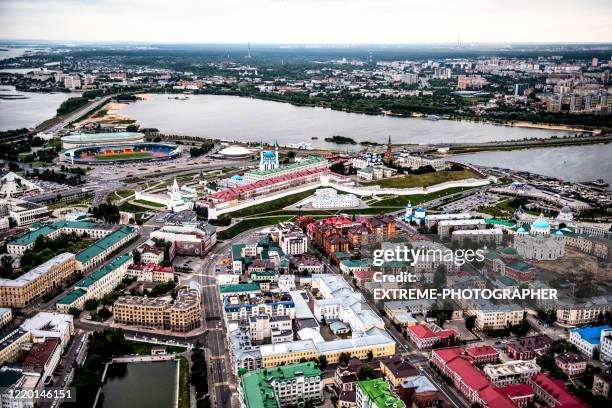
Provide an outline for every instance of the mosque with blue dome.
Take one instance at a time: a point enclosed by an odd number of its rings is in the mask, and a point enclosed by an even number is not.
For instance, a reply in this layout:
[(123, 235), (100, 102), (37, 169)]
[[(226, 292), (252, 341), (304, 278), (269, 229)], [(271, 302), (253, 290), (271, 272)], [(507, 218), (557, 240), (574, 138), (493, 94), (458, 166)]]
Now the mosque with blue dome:
[(278, 168), (280, 166), (279, 162), (278, 151), (279, 147), (278, 142), (274, 142), (274, 150), (264, 150), (263, 141), (259, 146), (260, 152), (260, 159), (259, 170), (264, 171)]
[(553, 260), (563, 256), (565, 253), (565, 242), (563, 232), (560, 230), (551, 231), (551, 226), (541, 213), (539, 218), (535, 219), (531, 224), (525, 224), (517, 229), (514, 239), (513, 247), (522, 258), (534, 260)]

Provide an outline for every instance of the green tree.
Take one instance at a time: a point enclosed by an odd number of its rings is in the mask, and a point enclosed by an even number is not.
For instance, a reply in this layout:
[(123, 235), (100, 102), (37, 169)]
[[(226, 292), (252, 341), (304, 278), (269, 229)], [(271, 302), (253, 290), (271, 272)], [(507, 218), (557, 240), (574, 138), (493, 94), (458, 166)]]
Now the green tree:
[(371, 361), (373, 358), (373, 354), (372, 350), (368, 350), (367, 355), (367, 361)]
[(133, 261), (136, 265), (137, 264), (141, 263), (141, 253), (136, 249), (134, 249), (132, 253)]
[(357, 376), (359, 380), (366, 380), (371, 379), (375, 377), (375, 371), (373, 367), (369, 364), (364, 364), (364, 365), (360, 367), (358, 371)]
[(340, 363), (347, 364), (351, 358), (351, 354), (348, 352), (341, 352), (338, 359)]
[(318, 360), (319, 366), (321, 370), (325, 370), (327, 368), (328, 364), (327, 358), (325, 355), (321, 355)]
[(474, 315), (469, 315), (465, 317), (465, 326), (467, 330), (471, 331), (474, 329), (476, 322), (476, 316)]
[(70, 307), (68, 310), (68, 314), (72, 315), (75, 319), (78, 319), (81, 313), (81, 310), (75, 307)]
[(84, 303), (84, 310), (89, 311), (96, 309), (100, 303), (99, 299), (93, 298), (89, 298), (91, 299), (87, 299)]

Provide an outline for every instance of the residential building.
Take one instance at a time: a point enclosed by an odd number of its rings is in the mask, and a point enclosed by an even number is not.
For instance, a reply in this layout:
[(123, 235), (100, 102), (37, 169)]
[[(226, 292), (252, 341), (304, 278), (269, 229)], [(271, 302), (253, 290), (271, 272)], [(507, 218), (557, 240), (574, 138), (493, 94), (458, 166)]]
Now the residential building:
[(117, 299), (113, 306), (113, 311), (115, 322), (120, 324), (131, 325), (183, 333), (193, 330), (201, 326), (201, 304), (200, 293), (198, 289), (180, 289), (175, 300), (165, 298), (149, 298), (137, 296), (123, 296)]
[(107, 260), (110, 255), (137, 237), (138, 231), (136, 228), (128, 226), (124, 226), (119, 229), (114, 231), (100, 239), (90, 246), (76, 255), (76, 266), (78, 271), (85, 272), (90, 270)]
[(518, 360), (531, 360), (546, 353), (552, 343), (552, 339), (545, 335), (538, 335), (534, 336), (525, 337), (506, 343), (506, 353), (512, 358)]
[(167, 224), (155, 231), (151, 232), (150, 237), (153, 240), (161, 240), (170, 242), (174, 244), (174, 254), (204, 257), (207, 252), (215, 245), (217, 238), (216, 231), (216, 227), (205, 222), (187, 222), (179, 224)]
[(0, 340), (0, 365), (7, 363), (14, 363), (21, 360), (23, 355), (24, 345), (32, 342), (32, 333), (19, 328), (13, 331)]
[(41, 377), (38, 373), (25, 369), (14, 367), (9, 367), (5, 366), (0, 369), (0, 406), (3, 408), (34, 408), (36, 400), (33, 396), (24, 395), (26, 397), (18, 399), (14, 398), (15, 392), (19, 390), (36, 389), (39, 385)]
[(388, 380), (393, 387), (397, 388), (409, 378), (419, 374), (419, 370), (412, 365), (409, 361), (400, 355), (393, 356), (385, 357), (379, 359), (379, 363), (381, 372)]
[(389, 384), (385, 380), (379, 379), (357, 381), (356, 391), (355, 408), (404, 408), (405, 404), (395, 392), (391, 388)]
[(537, 374), (527, 380), (527, 383), (533, 387), (535, 398), (548, 407), (587, 408), (586, 404), (582, 402), (570, 393), (562, 380), (554, 380), (544, 374)]
[(600, 334), (600, 340), (599, 359), (603, 362), (607, 364), (612, 363), (612, 330), (602, 330)]
[(411, 341), (416, 345), (418, 349), (428, 349), (438, 345), (447, 346), (452, 345), (451, 343), (453, 338), (458, 337), (458, 333), (451, 329), (445, 330), (436, 325), (431, 325), (431, 326), (420, 324), (406, 327), (406, 331)]
[(57, 310), (64, 313), (68, 312), (70, 308), (74, 307), (81, 310), (88, 299), (100, 299), (105, 295), (113, 291), (126, 275), (129, 266), (132, 262), (132, 255), (123, 255), (82, 279), (74, 285), (74, 289), (63, 298), (56, 303)]
[(569, 351), (564, 352), (555, 354), (555, 362), (558, 367), (570, 377), (574, 377), (579, 375), (585, 372), (587, 367), (587, 359), (580, 354)]
[(585, 326), (581, 328), (575, 328), (570, 331), (569, 341), (577, 347), (579, 351), (590, 358), (595, 358), (599, 350), (600, 340), (602, 332), (612, 332), (612, 327), (606, 325), (604, 326)]
[(74, 335), (74, 319), (72, 315), (52, 312), (39, 312), (35, 315), (27, 319), (21, 324), (20, 329), (30, 332), (33, 342), (39, 342), (49, 338), (59, 338), (62, 349), (66, 347), (70, 341), (71, 336)]
[(34, 343), (19, 366), (25, 369), (29, 369), (38, 373), (42, 381), (45, 382), (47, 378), (51, 377), (60, 360), (62, 348), (60, 339), (51, 337), (42, 341), (43, 342)]
[(600, 395), (608, 399), (611, 395), (612, 387), (612, 375), (609, 370), (603, 372), (594, 374), (593, 382), (592, 391), (594, 395)]
[(70, 253), (62, 253), (49, 260), (15, 279), (0, 279), (0, 306), (6, 307), (8, 306), (21, 308), (30, 304), (36, 299), (62, 285), (65, 280), (76, 272), (76, 268), (75, 255)]
[(317, 404), (323, 401), (323, 392), (322, 373), (315, 363), (311, 362), (297, 364), (285, 365), (272, 368), (262, 368), (241, 374), (238, 390), (241, 408), (275, 408), (292, 407), (301, 405), (308, 401)]
[(512, 360), (507, 362), (496, 364), (489, 364), (484, 366), (483, 370), (488, 379), (495, 385), (499, 387), (522, 383), (528, 378), (541, 372), (541, 369), (534, 360)]
[(12, 310), (9, 308), (0, 308), (0, 329), (4, 328), (7, 325), (11, 322), (12, 318)]
[(465, 348), (465, 354), (472, 359), (474, 364), (493, 363), (499, 361), (499, 353), (496, 349), (491, 346), (486, 344), (482, 344)]
[(154, 263), (141, 263), (139, 264), (130, 264), (126, 271), (125, 276), (136, 278), (138, 281), (147, 282), (166, 282), (174, 280), (174, 272), (171, 266), (164, 267)]

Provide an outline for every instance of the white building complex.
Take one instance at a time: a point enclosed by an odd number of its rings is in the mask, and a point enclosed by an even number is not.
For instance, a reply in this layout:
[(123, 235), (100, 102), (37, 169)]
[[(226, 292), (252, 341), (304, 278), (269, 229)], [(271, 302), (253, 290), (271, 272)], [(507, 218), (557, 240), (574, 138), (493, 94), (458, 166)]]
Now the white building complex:
[(330, 188), (326, 188), (322, 189), (317, 189), (314, 194), (314, 197), (312, 201), (312, 206), (317, 209), (336, 208), (348, 208), (359, 207), (360, 201), (356, 195), (352, 194), (338, 194), (337, 190)]
[(176, 212), (187, 210), (191, 210), (193, 207), (193, 203), (192, 199), (196, 198), (195, 191), (190, 190), (183, 192), (186, 187), (180, 188), (175, 178), (170, 192), (165, 195), (152, 194), (139, 191), (136, 191), (135, 196), (135, 200), (148, 201), (157, 204), (164, 205), (169, 210)]
[(522, 227), (517, 230), (517, 234), (514, 239), (513, 245), (519, 255), (523, 258), (537, 260), (553, 260), (563, 256), (565, 253), (565, 242), (563, 234), (560, 230), (551, 235), (551, 225), (541, 216), (530, 225)]

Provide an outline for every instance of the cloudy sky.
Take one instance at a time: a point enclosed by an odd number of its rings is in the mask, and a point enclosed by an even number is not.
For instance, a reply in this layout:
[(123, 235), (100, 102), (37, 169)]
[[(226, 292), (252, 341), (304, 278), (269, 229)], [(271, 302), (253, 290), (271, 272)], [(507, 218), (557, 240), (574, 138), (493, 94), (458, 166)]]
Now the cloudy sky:
[(189, 42), (194, 43), (355, 43), (387, 43), (456, 42), (459, 36), (462, 42), (612, 42), (612, 0), (0, 0), (0, 39), (29, 39), (71, 41)]

